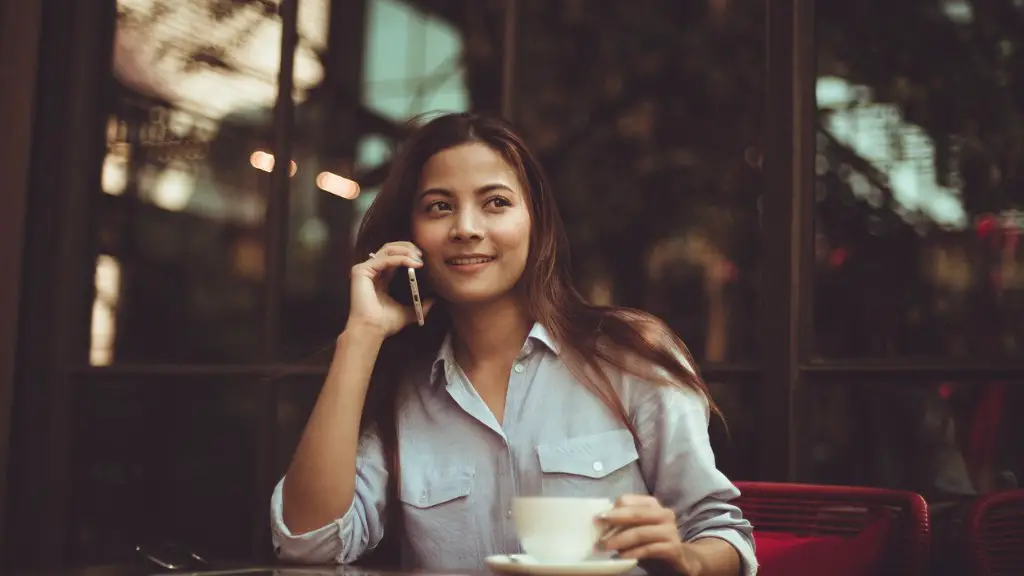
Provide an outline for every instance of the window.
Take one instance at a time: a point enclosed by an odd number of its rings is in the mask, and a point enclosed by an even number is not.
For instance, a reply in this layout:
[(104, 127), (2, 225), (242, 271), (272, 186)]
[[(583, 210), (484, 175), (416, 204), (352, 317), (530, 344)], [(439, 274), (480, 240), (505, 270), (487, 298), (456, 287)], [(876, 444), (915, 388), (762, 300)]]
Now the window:
[(1016, 3), (939, 2), (934, 6), (867, 1), (854, 4), (817, 3), (816, 125), (814, 129), (813, 186), (807, 192), (815, 219), (807, 265), (813, 279), (812, 338), (802, 376), (807, 383), (800, 448), (801, 476), (820, 482), (858, 483), (919, 491), (934, 504), (1017, 486), (1020, 471), (1019, 428), (1008, 415), (1020, 407), (1022, 288), (1017, 240), (1021, 222), (1018, 126), (1023, 104), (1014, 71), (1017, 60), (1014, 29), (1024, 18)]
[[(103, 163), (98, 238), (100, 252), (119, 261), (121, 282), (117, 308), (95, 317), (118, 328), (99, 337), (111, 340), (99, 363), (238, 363), (256, 360), (261, 350), (260, 330), (265, 286), (264, 253), (264, 217), (274, 156), (269, 150), (280, 57), (281, 20), (277, 14), (278, 2), (163, 2), (119, 0), (113, 54), (113, 101), (107, 127), (107, 154)], [(324, 74), (316, 54), (304, 44), (296, 52), (296, 95), (301, 101)]]
[[(815, 354), (825, 357), (867, 358), (926, 357), (998, 360), (1021, 358), (1024, 342), (1024, 254), (1017, 239), (1024, 223), (1019, 125), (1024, 109), (1015, 66), (1022, 41), (1011, 26), (1022, 21), (1021, 9), (1000, 2), (1001, 9), (967, 2), (938, 2), (941, 8), (870, 1), (853, 4), (818, 3), (818, 115), (815, 204)], [(975, 33), (982, 26), (994, 26), (988, 34)]]
[(1017, 487), (1024, 470), (1019, 446), (1022, 430), (1014, 416), (1014, 406), (1020, 406), (1020, 382), (1009, 380), (961, 380), (949, 379), (914, 382), (884, 378), (862, 378), (818, 385), (812, 388), (806, 399), (809, 410), (807, 444), (802, 451), (808, 459), (809, 476), (818, 483), (851, 483), (917, 491), (931, 500), (947, 500)]
[(570, 234), (577, 282), (594, 301), (643, 308), (665, 319), (683, 338), (699, 361), (751, 363), (757, 360), (757, 302), (760, 270), (759, 225), (761, 115), (764, 101), (764, 14), (761, 6), (724, 2), (672, 2), (649, 0), (625, 3), (555, 2), (528, 0), (521, 2), (522, 27), (530, 32), (517, 52), (516, 102), (521, 128), (550, 174)]

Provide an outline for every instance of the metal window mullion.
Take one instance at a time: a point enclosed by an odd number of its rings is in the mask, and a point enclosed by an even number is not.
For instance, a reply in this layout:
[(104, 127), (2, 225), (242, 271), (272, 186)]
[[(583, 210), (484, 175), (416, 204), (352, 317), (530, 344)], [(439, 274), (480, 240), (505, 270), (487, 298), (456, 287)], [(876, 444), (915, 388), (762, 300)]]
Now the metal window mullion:
[(801, 425), (796, 404), (800, 381), (802, 327), (806, 326), (809, 309), (804, 301), (810, 288), (806, 267), (810, 264), (804, 256), (812, 221), (808, 218), (813, 182), (813, 116), (814, 108), (813, 0), (767, 0), (767, 91), (764, 156), (765, 188), (762, 198), (762, 242), (761, 341), (764, 375), (761, 390), (760, 454), (759, 473), (764, 480), (791, 481), (796, 478), (797, 432)]
[[(264, 361), (275, 361), (279, 355), (278, 344), (281, 327), (281, 310), (286, 277), (289, 211), (290, 173), (294, 133), (294, 101), (292, 97), (294, 84), (294, 60), (298, 37), (298, 0), (282, 0), (279, 10), (282, 25), (281, 56), (278, 74), (278, 91), (274, 109), (274, 123), (272, 149), (275, 160), (270, 177), (270, 186), (265, 217), (264, 276), (265, 280), (262, 352)], [(276, 444), (277, 378), (266, 378), (261, 382), (260, 393), (263, 409), (261, 416), (256, 478), (258, 483), (257, 495), (269, 495), (274, 483), (274, 456)], [(254, 559), (261, 560), (270, 558), (268, 506), (265, 499), (257, 497), (254, 507), (252, 542)]]

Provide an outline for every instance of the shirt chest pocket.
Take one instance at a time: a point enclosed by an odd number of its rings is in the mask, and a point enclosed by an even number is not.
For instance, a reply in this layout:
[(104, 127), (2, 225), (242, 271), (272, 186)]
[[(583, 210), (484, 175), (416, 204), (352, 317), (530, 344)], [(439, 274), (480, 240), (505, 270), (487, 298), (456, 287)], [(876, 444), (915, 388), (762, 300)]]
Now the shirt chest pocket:
[(404, 503), (419, 509), (428, 509), (470, 496), (473, 491), (475, 475), (475, 468), (467, 465), (442, 469), (431, 468), (409, 471), (403, 470), (402, 476), (401, 499)]
[(615, 430), (607, 432), (570, 438), (560, 443), (538, 445), (536, 449), (542, 474), (542, 493), (547, 496), (601, 497), (614, 499), (623, 494), (645, 491), (642, 475), (638, 465), (639, 456), (631, 433), (627, 430)]
[[(403, 504), (406, 531), (418, 555), (429, 554), (431, 550), (452, 549), (452, 544), (445, 539), (454, 539), (461, 534), (471, 534), (475, 530), (476, 520), (473, 516), (470, 501), (474, 492), (475, 470), (474, 466), (459, 466), (443, 468), (411, 466), (402, 470), (400, 498)], [(470, 546), (471, 550), (459, 550), (457, 555), (475, 553), (475, 547)], [(476, 538), (465, 538), (465, 546), (474, 543)], [(440, 538), (438, 542), (431, 541)]]

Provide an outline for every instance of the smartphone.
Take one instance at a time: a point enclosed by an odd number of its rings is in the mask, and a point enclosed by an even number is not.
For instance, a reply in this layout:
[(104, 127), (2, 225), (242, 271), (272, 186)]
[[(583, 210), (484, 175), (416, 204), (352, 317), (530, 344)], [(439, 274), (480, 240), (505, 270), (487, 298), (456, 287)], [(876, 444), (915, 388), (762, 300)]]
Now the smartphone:
[(389, 287), (389, 295), (401, 304), (414, 307), (418, 324), (422, 327), (426, 321), (422, 303), (424, 299), (430, 297), (428, 286), (425, 279), (421, 283), (414, 268), (406, 268), (407, 274), (396, 273)]
[(415, 271), (413, 268), (407, 268), (409, 282), (413, 305), (419, 326), (424, 326), (425, 320), (421, 299), (420, 292)]
[(179, 544), (170, 542), (140, 544), (136, 548), (136, 552), (146, 560), (166, 570), (182, 570), (197, 571), (210, 569), (208, 562), (195, 552), (188, 549)]

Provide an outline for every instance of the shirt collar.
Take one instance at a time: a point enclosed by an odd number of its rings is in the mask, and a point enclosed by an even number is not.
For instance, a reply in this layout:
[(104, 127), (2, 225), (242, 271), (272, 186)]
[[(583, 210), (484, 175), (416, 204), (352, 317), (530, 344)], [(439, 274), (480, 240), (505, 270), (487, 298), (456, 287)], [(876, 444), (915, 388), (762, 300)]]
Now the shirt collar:
[[(451, 332), (444, 339), (431, 367), (430, 381), (434, 383), (442, 381), (441, 374), (447, 375), (449, 371), (455, 367), (454, 353)], [(530, 354), (533, 350), (533, 342), (538, 342), (542, 344), (555, 354), (559, 354), (559, 348), (546, 328), (539, 323), (535, 322), (520, 352), (522, 356)]]

